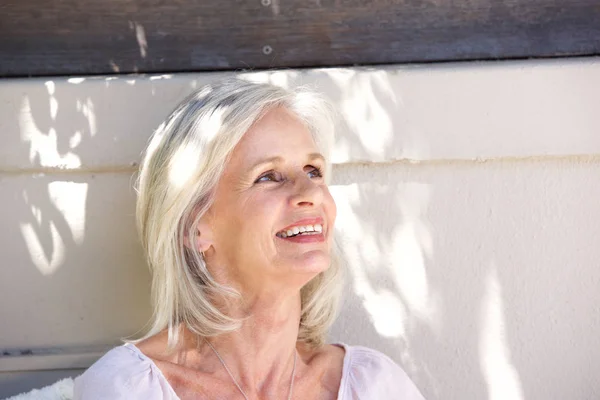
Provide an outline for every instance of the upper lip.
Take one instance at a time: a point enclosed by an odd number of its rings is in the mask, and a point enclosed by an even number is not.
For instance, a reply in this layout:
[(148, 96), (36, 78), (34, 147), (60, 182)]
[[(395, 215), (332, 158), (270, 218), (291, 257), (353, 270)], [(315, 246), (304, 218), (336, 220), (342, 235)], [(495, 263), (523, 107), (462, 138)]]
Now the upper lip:
[[(324, 219), (321, 217), (315, 217), (311, 218), (306, 218), (299, 220), (288, 226), (278, 231), (279, 232), (281, 232), (289, 230), (295, 227), (310, 225), (320, 224), (321, 225), (325, 228), (324, 223)], [(325, 230), (324, 228), (323, 231)]]

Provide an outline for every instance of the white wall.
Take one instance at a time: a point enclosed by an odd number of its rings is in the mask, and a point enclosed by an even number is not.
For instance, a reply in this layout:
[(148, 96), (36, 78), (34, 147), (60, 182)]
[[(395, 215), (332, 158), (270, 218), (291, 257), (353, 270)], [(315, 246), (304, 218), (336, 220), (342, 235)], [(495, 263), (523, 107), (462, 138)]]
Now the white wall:
[[(379, 348), (400, 362), (429, 399), (593, 399), (600, 395), (600, 203), (600, 59), (573, 59), (556, 61), (473, 63), (378, 68), (293, 71), (253, 74), (252, 78), (289, 86), (312, 83), (327, 94), (339, 108), (343, 117), (335, 149), (333, 192), (339, 208), (337, 228), (348, 263), (346, 299), (331, 339)], [(13, 355), (0, 357), (0, 395), (7, 395), (80, 371), (121, 337), (135, 333), (148, 320), (148, 276), (134, 230), (132, 178), (140, 153), (151, 132), (186, 93), (224, 74), (200, 74), (133, 77), (59, 78), (0, 81), (0, 249), (3, 255), (0, 271), (0, 347)]]

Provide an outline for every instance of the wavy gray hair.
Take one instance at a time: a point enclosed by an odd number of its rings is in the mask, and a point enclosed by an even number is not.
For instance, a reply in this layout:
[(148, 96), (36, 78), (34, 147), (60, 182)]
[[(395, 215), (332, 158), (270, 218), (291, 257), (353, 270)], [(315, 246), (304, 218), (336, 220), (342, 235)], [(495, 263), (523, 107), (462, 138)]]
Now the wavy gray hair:
[[(334, 126), (333, 109), (321, 96), (307, 89), (287, 90), (273, 85), (254, 83), (237, 79), (229, 79), (203, 87), (192, 94), (178, 106), (152, 136), (143, 158), (136, 186), (138, 194), (136, 212), (138, 229), (152, 274), (152, 293), (153, 315), (149, 330), (139, 341), (168, 329), (169, 347), (175, 347), (179, 341), (179, 326), (183, 323), (198, 336), (209, 337), (236, 330), (242, 322), (225, 314), (216, 306), (223, 297), (240, 296), (236, 291), (215, 281), (198, 251), (184, 246), (184, 238), (196, 231), (198, 220), (211, 207), (216, 186), (234, 148), (251, 126), (272, 107), (283, 106), (293, 112), (311, 132), (319, 150), (328, 155), (332, 142)], [(335, 245), (332, 250), (332, 265), (313, 279), (301, 289), (301, 316), (298, 339), (316, 347), (323, 344), (328, 330), (336, 316), (340, 289), (340, 269)]]

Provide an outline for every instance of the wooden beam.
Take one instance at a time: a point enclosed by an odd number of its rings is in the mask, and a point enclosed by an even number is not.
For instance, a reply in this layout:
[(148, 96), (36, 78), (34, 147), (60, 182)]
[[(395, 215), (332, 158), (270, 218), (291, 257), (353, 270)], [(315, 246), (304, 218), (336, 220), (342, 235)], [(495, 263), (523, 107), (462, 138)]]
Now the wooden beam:
[(425, 0), (289, 0), (52, 0), (0, 0), (0, 77), (22, 76), (223, 70), (255, 68), (336, 66), (345, 65), (595, 55), (600, 54), (600, 0)]

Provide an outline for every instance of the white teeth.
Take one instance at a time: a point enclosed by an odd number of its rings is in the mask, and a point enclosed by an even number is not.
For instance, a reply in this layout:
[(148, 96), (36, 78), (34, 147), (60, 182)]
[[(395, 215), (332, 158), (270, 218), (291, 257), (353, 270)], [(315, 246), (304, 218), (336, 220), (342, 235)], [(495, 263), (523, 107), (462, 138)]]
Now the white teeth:
[(316, 234), (322, 233), (324, 227), (320, 224), (314, 224), (316, 225), (296, 226), (287, 230), (281, 232), (276, 235), (283, 238), (291, 237), (302, 233), (307, 235)]

